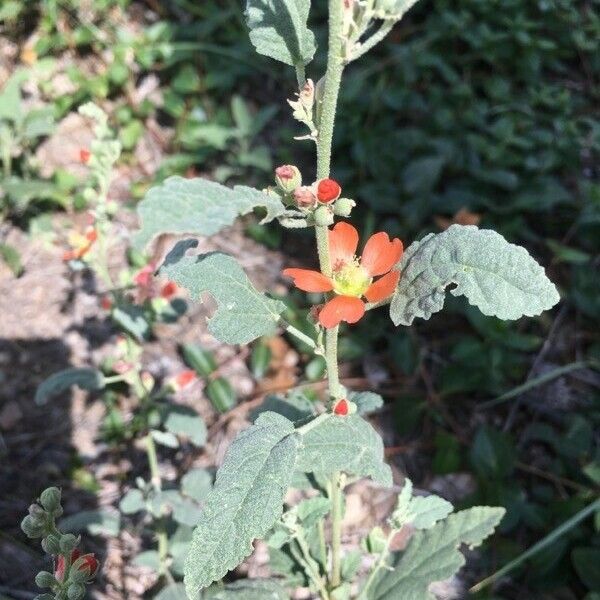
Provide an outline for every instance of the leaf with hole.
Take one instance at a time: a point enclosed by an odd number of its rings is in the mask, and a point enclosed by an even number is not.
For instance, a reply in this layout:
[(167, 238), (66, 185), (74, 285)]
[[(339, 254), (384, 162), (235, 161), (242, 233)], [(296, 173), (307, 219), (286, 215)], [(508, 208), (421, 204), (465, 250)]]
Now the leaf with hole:
[(451, 285), (456, 285), (450, 292), (455, 296), (463, 295), (486, 315), (496, 316), (502, 319), (516, 319), (522, 316), (534, 316), (554, 306), (560, 299), (555, 286), (546, 276), (543, 268), (521, 247), (509, 243), (499, 234), (490, 230), (481, 230), (474, 226), (453, 225), (441, 234), (430, 234), (418, 242), (411, 244), (404, 254), (399, 266), (401, 277), (390, 306), (390, 316), (395, 325), (410, 325), (416, 317), (427, 319), (443, 308), (446, 289)]

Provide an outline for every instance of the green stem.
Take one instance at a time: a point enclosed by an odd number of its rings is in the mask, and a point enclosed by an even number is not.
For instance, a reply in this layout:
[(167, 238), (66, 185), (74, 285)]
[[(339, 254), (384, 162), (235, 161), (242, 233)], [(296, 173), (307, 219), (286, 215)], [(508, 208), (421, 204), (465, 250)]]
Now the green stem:
[(315, 561), (312, 556), (306, 539), (303, 531), (301, 528), (297, 530), (296, 539), (301, 550), (304, 560), (307, 574), (320, 592), (322, 600), (329, 600), (330, 596), (321, 576), (319, 570), (318, 565)]
[(343, 474), (338, 472), (333, 475), (331, 482), (331, 497), (332, 509), (331, 513), (332, 527), (332, 552), (331, 587), (333, 589), (337, 588), (341, 583), (341, 544), (342, 522), (342, 511), (343, 507), (342, 500)]
[(368, 592), (375, 580), (378, 574), (386, 565), (390, 550), (391, 543), (398, 530), (392, 530), (389, 534), (384, 548), (367, 579), (363, 588), (358, 596), (357, 600), (365, 600), (369, 597)]
[(516, 568), (529, 558), (550, 545), (568, 531), (570, 530), (583, 520), (600, 509), (600, 499), (597, 499), (565, 522), (540, 541), (535, 544), (515, 559), (510, 562), (493, 574), (470, 588), (469, 593), (475, 593), (481, 590)]
[[(157, 521), (156, 526), (156, 535), (158, 547), (159, 563), (159, 569), (160, 575), (169, 576), (167, 563), (168, 557), (168, 535), (164, 518), (160, 517)], [(151, 483), (156, 492), (160, 492), (162, 488), (162, 483), (158, 461), (156, 447), (154, 440), (149, 433), (145, 438), (147, 458), (151, 477)]]
[(339, 326), (337, 326), (326, 330), (326, 348), (325, 355), (330, 396), (334, 399), (340, 399), (343, 395), (343, 390), (339, 380), (338, 359), (338, 340)]
[(328, 178), (330, 171), (331, 155), (334, 126), (338, 97), (344, 65), (342, 52), (343, 18), (343, 3), (339, 0), (329, 0), (329, 42), (326, 74), (318, 128), (317, 153), (317, 179)]
[(299, 63), (295, 65), (296, 75), (298, 87), (300, 90), (305, 85), (306, 79), (305, 67), (303, 64)]
[(317, 345), (313, 339), (309, 336), (305, 334), (301, 331), (287, 322), (282, 320), (280, 323), (281, 327), (288, 333), (294, 336), (300, 341), (304, 343), (313, 349), (317, 349)]

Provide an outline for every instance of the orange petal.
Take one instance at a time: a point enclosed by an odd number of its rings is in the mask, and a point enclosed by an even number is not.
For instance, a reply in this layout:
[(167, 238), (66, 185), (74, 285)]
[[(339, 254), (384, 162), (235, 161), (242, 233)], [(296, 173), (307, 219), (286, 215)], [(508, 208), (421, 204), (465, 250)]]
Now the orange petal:
[(329, 249), (331, 266), (335, 269), (336, 265), (340, 263), (347, 263), (351, 261), (356, 253), (359, 237), (357, 230), (353, 226), (346, 222), (340, 221), (329, 232)]
[(361, 260), (361, 264), (368, 274), (373, 277), (387, 273), (399, 260), (403, 252), (403, 244), (397, 237), (390, 241), (388, 234), (384, 232), (380, 232), (371, 236), (367, 242), (363, 251)]
[(364, 294), (368, 301), (372, 303), (379, 302), (389, 297), (393, 293), (400, 278), (400, 272), (395, 270), (388, 273), (370, 285)]
[(332, 283), (329, 278), (317, 271), (305, 269), (293, 268), (288, 268), (283, 271), (283, 275), (290, 277), (294, 280), (294, 285), (300, 289), (307, 292), (327, 292), (333, 289)]
[(337, 326), (342, 321), (350, 323), (355, 323), (365, 314), (365, 306), (363, 301), (357, 297), (343, 296), (340, 295), (327, 302), (319, 314), (319, 321), (324, 328), (331, 328)]

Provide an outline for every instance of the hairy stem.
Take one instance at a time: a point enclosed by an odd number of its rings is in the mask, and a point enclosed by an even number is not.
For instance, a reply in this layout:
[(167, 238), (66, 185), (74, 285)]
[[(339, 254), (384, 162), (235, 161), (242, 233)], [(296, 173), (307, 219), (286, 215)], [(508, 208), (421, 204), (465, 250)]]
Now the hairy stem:
[(343, 493), (343, 474), (338, 472), (333, 475), (331, 482), (331, 496), (332, 510), (331, 514), (332, 526), (332, 563), (331, 576), (330, 580), (332, 589), (337, 588), (341, 583), (341, 543), (342, 523), (343, 501), (342, 495)]
[[(342, 52), (343, 34), (343, 0), (329, 0), (329, 45), (323, 97), (321, 102), (320, 119), (318, 126), (317, 153), (317, 179), (327, 178), (330, 174), (333, 134), (339, 92), (344, 65)], [(331, 517), (332, 527), (332, 568), (329, 587), (333, 590), (341, 584), (341, 531), (343, 474), (335, 473), (330, 482), (330, 496), (332, 503)], [(327, 329), (325, 353), (330, 394), (332, 398), (341, 398), (342, 390), (339, 380), (337, 348), (339, 327)], [(329, 251), (328, 228), (324, 226), (315, 226), (317, 248), (321, 272), (328, 277), (332, 272)], [(327, 597), (322, 595), (323, 600)]]
[(317, 156), (317, 179), (329, 177), (330, 170), (332, 143), (334, 126), (338, 97), (344, 65), (342, 52), (343, 4), (342, 0), (329, 0), (329, 39), (328, 54), (323, 96), (321, 106), (321, 117), (318, 125)]
[(385, 546), (380, 555), (367, 579), (363, 588), (358, 596), (357, 600), (366, 600), (368, 597), (368, 592), (380, 571), (386, 567), (388, 558), (390, 553), (390, 548), (393, 538), (398, 532), (398, 530), (391, 530), (386, 540)]

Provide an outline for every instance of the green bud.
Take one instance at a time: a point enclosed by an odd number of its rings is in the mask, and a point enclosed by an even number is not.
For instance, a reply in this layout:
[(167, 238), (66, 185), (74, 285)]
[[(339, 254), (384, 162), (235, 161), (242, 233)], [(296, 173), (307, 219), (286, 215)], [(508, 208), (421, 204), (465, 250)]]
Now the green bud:
[(73, 549), (78, 545), (80, 538), (70, 533), (61, 536), (59, 541), (60, 551), (62, 554), (66, 554), (70, 555)]
[(51, 534), (42, 540), (42, 547), (46, 553), (54, 555), (60, 554), (60, 539), (57, 535)]
[(31, 539), (35, 539), (43, 536), (45, 529), (44, 525), (39, 523), (36, 519), (30, 515), (28, 515), (21, 521), (21, 528), (27, 537)]
[(55, 600), (55, 598), (56, 598), (54, 594), (44, 593), (36, 596), (35, 596), (33, 600)]
[(71, 582), (79, 584), (84, 583), (88, 579), (90, 575), (89, 570), (79, 568), (85, 563), (76, 561), (72, 566), (69, 572), (69, 578)]
[(61, 496), (61, 492), (59, 488), (55, 487), (50, 487), (43, 491), (40, 497), (40, 502), (43, 507), (46, 511), (53, 512), (57, 510), (60, 506)]
[(53, 574), (49, 572), (45, 571), (41, 571), (36, 575), (35, 580), (36, 585), (41, 588), (50, 588), (57, 582)]
[(68, 600), (80, 600), (84, 597), (85, 593), (85, 586), (80, 583), (72, 583), (67, 590), (67, 596)]
[(356, 201), (346, 198), (339, 198), (335, 203), (333, 207), (334, 214), (343, 217), (349, 217), (353, 208), (356, 206)]
[(302, 178), (300, 172), (296, 166), (290, 165), (284, 165), (279, 167), (275, 171), (275, 180), (278, 187), (286, 194), (292, 192), (302, 184)]
[(334, 223), (334, 216), (330, 209), (326, 205), (321, 205), (316, 209), (314, 213), (314, 217), (315, 223), (319, 226), (328, 226)]

